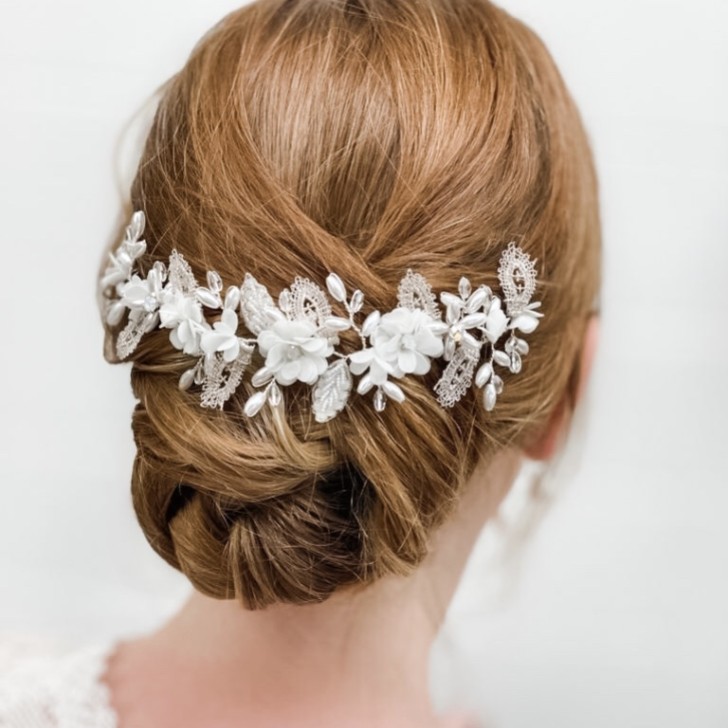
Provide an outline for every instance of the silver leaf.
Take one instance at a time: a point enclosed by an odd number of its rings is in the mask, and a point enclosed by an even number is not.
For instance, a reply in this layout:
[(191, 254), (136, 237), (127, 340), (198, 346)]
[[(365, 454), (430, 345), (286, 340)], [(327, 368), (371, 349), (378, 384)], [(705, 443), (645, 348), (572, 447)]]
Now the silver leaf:
[(240, 307), (242, 316), (248, 330), (256, 336), (271, 324), (273, 319), (266, 309), (276, 309), (275, 304), (266, 287), (258, 282), (250, 273), (246, 273), (241, 288), (241, 296)]
[(319, 376), (312, 390), (312, 408), (317, 422), (325, 422), (336, 416), (345, 406), (350, 394), (352, 386), (352, 377), (346, 359), (341, 359), (329, 365), (327, 369)]

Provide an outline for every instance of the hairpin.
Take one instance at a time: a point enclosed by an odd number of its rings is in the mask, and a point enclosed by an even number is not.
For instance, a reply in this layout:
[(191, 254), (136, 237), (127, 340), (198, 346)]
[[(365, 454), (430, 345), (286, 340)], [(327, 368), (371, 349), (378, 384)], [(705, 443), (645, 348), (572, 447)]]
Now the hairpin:
[[(425, 276), (408, 268), (398, 287), (398, 305), (389, 312), (371, 311), (359, 326), (355, 320), (364, 305), (364, 293), (356, 288), (349, 297), (343, 280), (333, 271), (325, 279), (329, 295), (346, 309), (347, 317), (335, 315), (325, 291), (310, 279), (299, 276), (274, 301), (267, 288), (247, 272), (241, 285), (224, 288), (220, 275), (213, 270), (206, 273), (206, 286), (199, 285), (188, 262), (175, 248), (166, 264), (156, 260), (144, 278), (135, 269), (135, 261), (146, 252), (144, 212), (134, 212), (121, 245), (113, 252), (100, 284), (104, 298), (104, 318), (111, 327), (119, 326), (128, 311), (127, 323), (116, 338), (116, 353), (121, 360), (134, 352), (144, 334), (158, 328), (168, 329), (171, 345), (196, 360), (180, 377), (179, 388), (201, 387), (201, 406), (222, 408), (238, 387), (257, 347), (266, 363), (252, 374), (251, 383), (257, 390), (245, 401), (243, 412), (253, 417), (266, 402), (277, 407), (282, 401), (281, 387), (300, 381), (312, 385), (312, 408), (317, 422), (327, 422), (344, 409), (353, 387), (353, 375), (360, 375), (355, 391), (363, 395), (374, 389), (373, 406), (381, 413), (389, 399), (404, 402), (405, 394), (395, 380), (407, 374), (427, 374), (434, 358), (442, 357), (448, 363), (433, 389), (442, 407), (452, 407), (474, 382), (481, 389), (485, 408), (492, 411), (504, 382), (495, 370), (496, 365), (518, 375), (529, 346), (516, 332), (532, 333), (541, 318), (540, 302), (530, 302), (536, 287), (535, 262), (512, 241), (502, 253), (498, 270), (502, 299), (485, 284), (473, 289), (467, 277), (460, 277), (457, 293), (440, 292), (445, 317)], [(336, 350), (341, 331), (356, 330), (363, 348), (345, 355)], [(205, 309), (220, 316), (211, 326), (204, 316)], [(241, 317), (252, 337), (237, 334)], [(502, 349), (497, 346), (507, 333)]]

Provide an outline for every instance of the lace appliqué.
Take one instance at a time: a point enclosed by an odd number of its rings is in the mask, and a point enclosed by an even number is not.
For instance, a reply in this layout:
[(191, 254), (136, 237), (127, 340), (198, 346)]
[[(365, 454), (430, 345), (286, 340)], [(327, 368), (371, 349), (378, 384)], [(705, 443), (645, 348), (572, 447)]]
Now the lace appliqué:
[(102, 679), (109, 658), (115, 647), (112, 643), (87, 646), (64, 654), (34, 654), (23, 657), (17, 656), (10, 662), (0, 663), (0, 726), (11, 726), (15, 728), (117, 728), (118, 719), (111, 705), (110, 691)]

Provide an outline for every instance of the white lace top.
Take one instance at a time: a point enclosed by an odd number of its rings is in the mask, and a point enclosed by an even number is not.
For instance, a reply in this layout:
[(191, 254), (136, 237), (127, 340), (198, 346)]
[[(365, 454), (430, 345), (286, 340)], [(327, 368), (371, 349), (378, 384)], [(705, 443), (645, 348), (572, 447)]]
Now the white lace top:
[(0, 728), (117, 728), (117, 718), (111, 707), (108, 688), (101, 678), (106, 668), (106, 662), (114, 648), (114, 643), (97, 643), (70, 650), (29, 638), (3, 638), (0, 642)]

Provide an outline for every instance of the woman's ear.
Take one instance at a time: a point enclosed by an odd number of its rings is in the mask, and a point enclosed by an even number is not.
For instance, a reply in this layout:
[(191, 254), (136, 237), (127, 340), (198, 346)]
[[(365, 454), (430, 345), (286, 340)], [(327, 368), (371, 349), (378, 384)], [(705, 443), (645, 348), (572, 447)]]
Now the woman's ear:
[(596, 313), (590, 315), (585, 330), (577, 372), (578, 380), (571, 396), (568, 389), (564, 394), (553, 411), (551, 416), (542, 433), (524, 447), (524, 452), (526, 456), (534, 460), (549, 460), (559, 448), (562, 440), (565, 436), (569, 426), (574, 408), (581, 399), (584, 393), (591, 372), (598, 341), (599, 331), (599, 319)]

